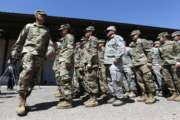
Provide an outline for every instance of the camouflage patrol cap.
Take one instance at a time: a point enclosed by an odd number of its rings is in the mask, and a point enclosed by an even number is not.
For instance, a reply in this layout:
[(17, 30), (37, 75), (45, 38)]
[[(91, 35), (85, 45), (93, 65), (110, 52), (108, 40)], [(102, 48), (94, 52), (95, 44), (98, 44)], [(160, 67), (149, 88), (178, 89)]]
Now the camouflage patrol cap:
[(36, 10), (35, 12), (35, 16), (38, 14), (42, 15), (47, 16), (46, 12), (42, 10)]
[(140, 35), (141, 33), (141, 31), (139, 30), (133, 30), (130, 35), (131, 36), (133, 36), (137, 34)]
[(173, 32), (171, 36), (173, 37), (178, 36), (180, 36), (180, 31), (176, 31), (174, 32)]
[(84, 30), (89, 31), (95, 31), (95, 30), (94, 26), (89, 26)]
[(99, 39), (98, 41), (98, 45), (100, 43), (105, 43), (105, 40), (103, 39)]
[(162, 32), (158, 34), (157, 38), (160, 39), (162, 37), (168, 37), (169, 36), (168, 32)]
[(110, 26), (106, 28), (106, 31), (116, 31), (116, 27), (114, 26)]
[(154, 44), (155, 45), (156, 44), (160, 44), (160, 42), (159, 41), (155, 41)]
[(66, 29), (71, 29), (71, 28), (70, 24), (63, 24), (63, 26), (62, 24), (58, 30), (61, 30), (59, 31)]

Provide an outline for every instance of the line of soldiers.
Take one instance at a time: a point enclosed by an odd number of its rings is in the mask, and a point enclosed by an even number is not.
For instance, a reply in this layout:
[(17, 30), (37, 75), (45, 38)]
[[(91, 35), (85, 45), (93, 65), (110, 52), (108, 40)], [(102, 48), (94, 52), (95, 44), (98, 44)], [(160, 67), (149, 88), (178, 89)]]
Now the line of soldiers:
[(99, 40), (95, 35), (95, 29), (93, 26), (89, 26), (85, 29), (85, 33), (80, 42), (75, 43), (75, 39), (71, 31), (71, 26), (68, 24), (64, 24), (60, 26), (59, 31), (61, 37), (57, 42), (53, 43), (50, 36), (49, 30), (44, 25), (47, 16), (44, 11), (36, 11), (35, 16), (36, 22), (25, 25), (12, 49), (11, 56), (13, 59), (21, 58), (22, 66), (22, 70), (19, 77), (19, 103), (16, 109), (17, 115), (25, 115), (28, 111), (27, 103), (26, 102), (27, 98), (30, 94), (37, 79), (38, 72), (42, 66), (44, 60), (48, 57), (55, 55), (55, 59), (53, 68), (58, 88), (56, 96), (60, 97), (57, 106), (58, 109), (64, 109), (73, 107), (73, 98), (80, 98), (86, 107), (94, 107), (98, 105), (100, 99), (115, 106), (118, 106), (124, 104), (124, 102), (132, 97), (137, 97), (136, 100), (148, 104), (152, 104), (156, 102), (155, 96), (157, 91), (161, 95), (165, 85), (170, 93), (170, 97), (167, 97), (167, 100), (180, 101), (179, 89), (180, 85), (180, 31), (174, 32), (172, 35), (174, 41), (170, 39), (170, 35), (166, 32), (160, 33), (158, 36), (158, 41), (154, 42), (141, 38), (141, 30), (133, 30), (130, 35), (133, 41), (127, 46), (124, 39), (119, 35), (117, 35), (115, 26), (109, 26), (106, 30), (107, 40)]

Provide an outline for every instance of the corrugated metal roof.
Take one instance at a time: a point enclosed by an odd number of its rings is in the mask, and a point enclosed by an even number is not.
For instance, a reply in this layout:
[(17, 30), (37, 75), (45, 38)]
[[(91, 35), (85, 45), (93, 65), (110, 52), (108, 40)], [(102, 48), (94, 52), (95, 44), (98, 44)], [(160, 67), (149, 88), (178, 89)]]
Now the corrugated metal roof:
[[(49, 28), (54, 38), (57, 38), (58, 34), (58, 32), (57, 30), (60, 24), (66, 23), (70, 23), (73, 29), (75, 35), (78, 41), (83, 34), (84, 29), (88, 26), (91, 25), (95, 26), (97, 36), (101, 38), (104, 38), (105, 34), (104, 33), (105, 28), (110, 25), (114, 25), (117, 27), (118, 31), (118, 33), (127, 39), (128, 42), (130, 32), (135, 29), (139, 29), (142, 31), (143, 35), (149, 39), (155, 39), (158, 33), (165, 31), (170, 32), (170, 33), (177, 30), (176, 29), (164, 28), (148, 26), (133, 24), (126, 23), (122, 23), (106, 21), (92, 20), (75, 18), (59, 17), (53, 16), (49, 16), (47, 20), (47, 25)], [(4, 12), (0, 12), (0, 28), (4, 29), (6, 33), (6, 36), (10, 39), (14, 38), (13, 39), (17, 37), (20, 31), (26, 23), (33, 22), (34, 20), (34, 15), (29, 14), (9, 13)]]

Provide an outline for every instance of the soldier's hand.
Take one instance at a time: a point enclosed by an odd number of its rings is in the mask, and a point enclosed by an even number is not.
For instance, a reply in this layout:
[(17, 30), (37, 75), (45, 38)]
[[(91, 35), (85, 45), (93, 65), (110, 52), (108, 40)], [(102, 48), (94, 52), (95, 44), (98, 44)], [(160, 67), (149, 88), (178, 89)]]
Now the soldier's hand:
[(118, 62), (116, 58), (113, 62), (115, 64), (119, 63)]
[(48, 51), (46, 54), (46, 58), (49, 59), (53, 59), (56, 55), (55, 51)]
[(79, 68), (79, 65), (75, 65), (75, 68)]
[(83, 70), (82, 66), (81, 68), (80, 66), (79, 71), (82, 72)]
[(121, 63), (119, 59), (114, 59), (113, 63), (116, 64)]
[(11, 53), (11, 57), (13, 60), (17, 60), (18, 59), (18, 55), (17, 55), (16, 51), (12, 51)]
[(87, 70), (90, 70), (91, 68), (91, 64), (87, 64)]
[(180, 62), (176, 62), (176, 63), (175, 67), (178, 68), (180, 68)]

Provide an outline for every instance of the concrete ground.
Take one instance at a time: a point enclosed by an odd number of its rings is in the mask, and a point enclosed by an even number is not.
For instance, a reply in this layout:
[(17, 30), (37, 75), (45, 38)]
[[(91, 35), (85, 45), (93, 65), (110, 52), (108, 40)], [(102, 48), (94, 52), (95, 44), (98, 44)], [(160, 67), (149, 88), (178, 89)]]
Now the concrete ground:
[(169, 102), (165, 100), (167, 99), (161, 98), (157, 98), (158, 100), (156, 104), (150, 105), (142, 104), (144, 103), (133, 102), (125, 104), (119, 107), (113, 107), (112, 105), (108, 104), (103, 104), (97, 107), (91, 108), (87, 108), (85, 107), (81, 104), (76, 104), (76, 107), (75, 107), (71, 109), (56, 109), (56, 105), (58, 101), (59, 100), (53, 96), (55, 95), (53, 95), (56, 90), (56, 86), (41, 86), (40, 89), (37, 85), (28, 100), (28, 104), (31, 106), (31, 111), (26, 115), (28, 116), (21, 117), (17, 116), (15, 110), (15, 108), (17, 104), (17, 95), (15, 92), (11, 91), (7, 91), (5, 87), (1, 87), (2, 94), (0, 94), (0, 120), (180, 120), (180, 103), (176, 102)]

